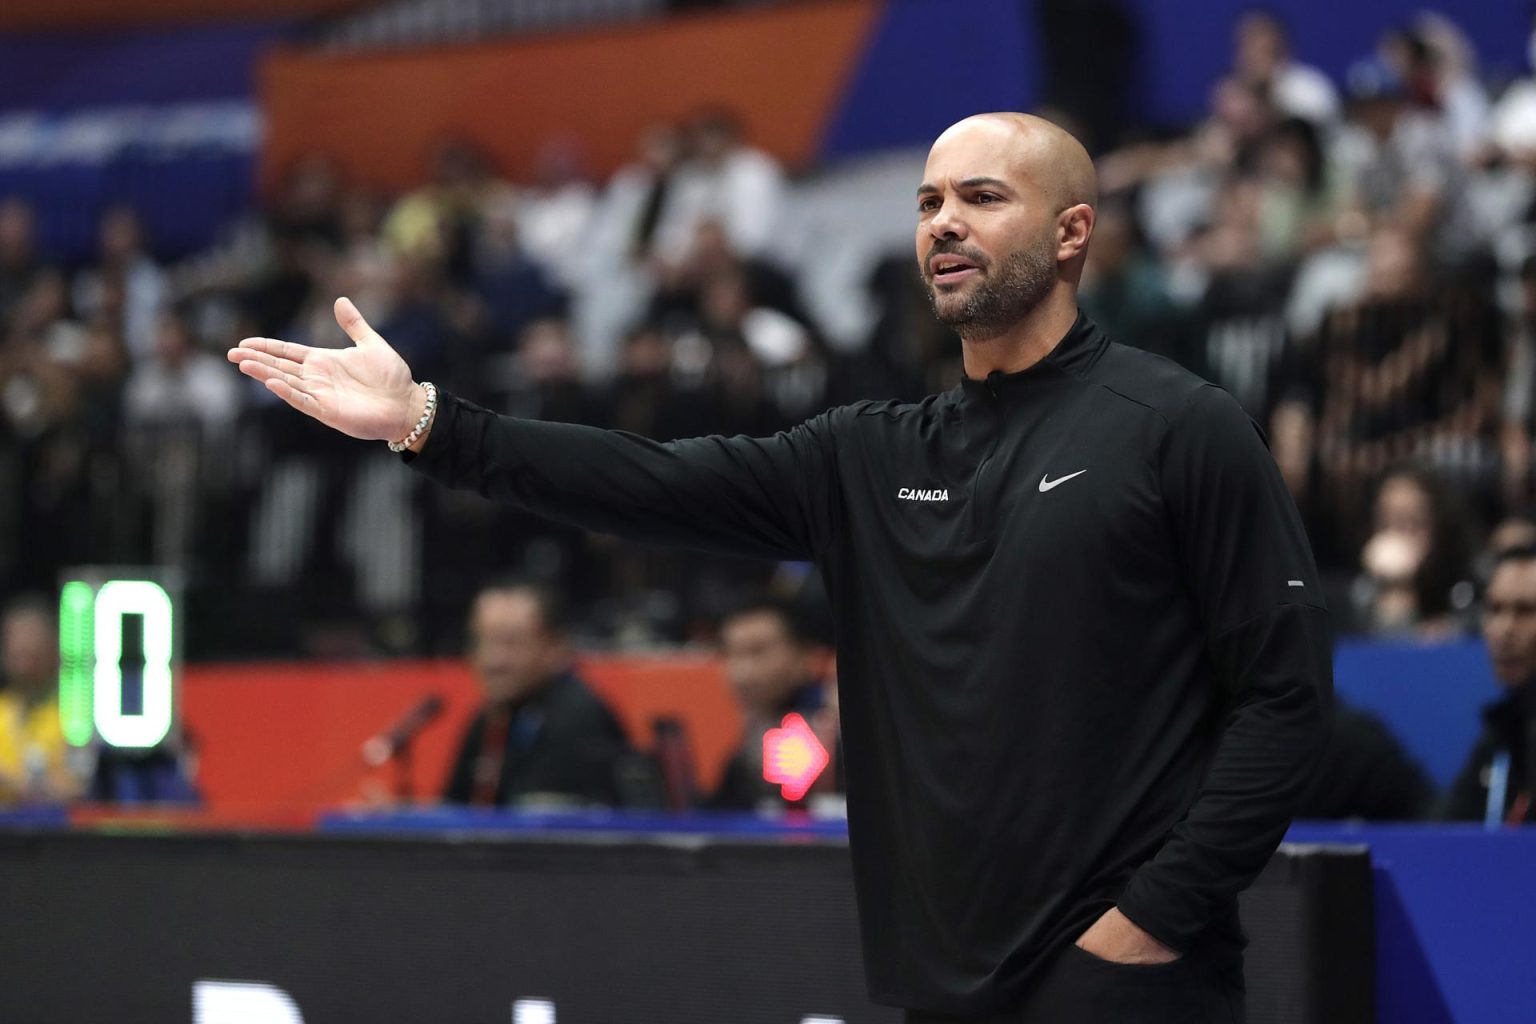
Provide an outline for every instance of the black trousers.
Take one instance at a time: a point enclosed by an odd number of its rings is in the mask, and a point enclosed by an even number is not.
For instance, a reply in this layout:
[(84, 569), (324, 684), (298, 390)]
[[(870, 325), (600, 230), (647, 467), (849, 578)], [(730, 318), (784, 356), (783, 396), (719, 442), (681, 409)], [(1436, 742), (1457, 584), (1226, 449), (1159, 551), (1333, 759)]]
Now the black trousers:
[(1188, 956), (1163, 965), (1127, 965), (1104, 961), (1071, 944), (1049, 964), (1016, 1010), (977, 1016), (949, 1016), (908, 1010), (906, 1024), (1245, 1024), (1244, 989), (1240, 972), (1218, 969), (1206, 961)]

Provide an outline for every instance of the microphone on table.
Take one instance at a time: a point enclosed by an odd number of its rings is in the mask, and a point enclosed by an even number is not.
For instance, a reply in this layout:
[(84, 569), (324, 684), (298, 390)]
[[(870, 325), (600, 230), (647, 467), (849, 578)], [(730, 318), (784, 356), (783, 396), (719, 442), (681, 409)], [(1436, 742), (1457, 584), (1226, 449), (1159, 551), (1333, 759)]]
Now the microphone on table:
[(440, 694), (430, 694), (420, 701), (387, 730), (369, 739), (362, 745), (361, 752), (364, 762), (372, 767), (381, 766), (394, 757), (443, 712), (445, 704)]

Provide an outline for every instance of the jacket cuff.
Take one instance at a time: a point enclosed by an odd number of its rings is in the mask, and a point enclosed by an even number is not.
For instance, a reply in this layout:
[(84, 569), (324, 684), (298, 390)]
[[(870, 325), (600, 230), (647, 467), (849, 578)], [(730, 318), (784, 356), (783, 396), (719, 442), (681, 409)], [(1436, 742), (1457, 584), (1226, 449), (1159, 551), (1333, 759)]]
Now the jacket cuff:
[(1153, 884), (1144, 877), (1144, 873), (1138, 873), (1131, 881), (1117, 903), (1117, 907), (1126, 918), (1165, 946), (1181, 954), (1187, 951), (1194, 939), (1205, 926), (1207, 916), (1194, 899), (1170, 900), (1161, 893), (1152, 891)]

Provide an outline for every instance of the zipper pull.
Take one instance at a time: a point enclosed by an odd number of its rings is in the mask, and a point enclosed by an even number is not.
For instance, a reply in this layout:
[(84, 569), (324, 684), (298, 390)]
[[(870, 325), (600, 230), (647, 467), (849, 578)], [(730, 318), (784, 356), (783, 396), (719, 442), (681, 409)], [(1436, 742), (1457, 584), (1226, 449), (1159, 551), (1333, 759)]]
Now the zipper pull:
[(987, 375), (986, 382), (987, 389), (994, 400), (999, 397), (1001, 378), (1004, 376), (1002, 370), (993, 370)]

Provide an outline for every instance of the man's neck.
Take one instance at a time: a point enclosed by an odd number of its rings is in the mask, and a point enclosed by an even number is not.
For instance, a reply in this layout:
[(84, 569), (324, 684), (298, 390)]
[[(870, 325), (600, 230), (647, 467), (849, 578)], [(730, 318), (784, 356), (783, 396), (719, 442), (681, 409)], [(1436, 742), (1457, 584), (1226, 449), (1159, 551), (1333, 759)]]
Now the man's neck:
[(962, 333), (962, 351), (965, 376), (974, 380), (982, 380), (993, 372), (1014, 373), (1029, 368), (1050, 354), (1072, 328), (1078, 314), (1075, 290), (1057, 287), (1025, 317), (1002, 333), (978, 339), (966, 338)]

